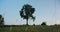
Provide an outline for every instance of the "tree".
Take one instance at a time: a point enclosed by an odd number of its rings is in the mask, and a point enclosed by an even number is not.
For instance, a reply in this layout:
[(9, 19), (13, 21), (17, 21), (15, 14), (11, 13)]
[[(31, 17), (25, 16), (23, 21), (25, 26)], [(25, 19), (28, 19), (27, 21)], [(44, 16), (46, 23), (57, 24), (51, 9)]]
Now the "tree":
[(42, 22), (41, 26), (42, 25), (46, 25), (46, 22)]
[(28, 24), (28, 20), (29, 18), (33, 19), (34, 22), (35, 18), (33, 15), (34, 11), (35, 13), (35, 8), (34, 8), (30, 5), (29, 4), (25, 4), (22, 8), (20, 12), (21, 19), (22, 18), (27, 20), (27, 26)]
[(2, 15), (0, 15), (0, 25), (4, 25), (4, 17), (3, 19)]

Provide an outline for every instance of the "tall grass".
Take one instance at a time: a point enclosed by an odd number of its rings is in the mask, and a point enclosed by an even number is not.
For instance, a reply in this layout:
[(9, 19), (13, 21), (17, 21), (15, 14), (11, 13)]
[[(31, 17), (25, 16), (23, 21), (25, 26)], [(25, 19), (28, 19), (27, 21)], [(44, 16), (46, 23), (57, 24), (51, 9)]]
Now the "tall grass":
[(32, 26), (20, 25), (22, 26), (18, 25), (14, 25), (16, 26), (13, 25), (11, 26), (0, 26), (0, 32), (60, 32), (60, 26), (42, 26), (38, 25), (34, 26), (30, 25)]

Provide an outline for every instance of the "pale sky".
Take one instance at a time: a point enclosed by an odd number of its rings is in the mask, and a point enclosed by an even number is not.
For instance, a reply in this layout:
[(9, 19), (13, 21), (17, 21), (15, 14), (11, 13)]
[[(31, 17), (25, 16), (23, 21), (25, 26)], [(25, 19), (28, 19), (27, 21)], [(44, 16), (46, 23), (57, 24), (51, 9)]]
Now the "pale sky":
[(30, 18), (29, 20), (29, 24), (32, 25), (34, 23), (37, 25), (42, 24), (40, 23), (45, 22), (49, 25), (59, 24), (60, 22), (60, 0), (0, 0), (0, 14), (2, 14), (2, 16), (3, 16), (5, 21), (4, 24), (7, 25), (19, 25), (26, 24), (26, 20), (22, 20), (24, 19), (20, 17), (19, 12), (22, 8), (23, 5), (25, 4), (29, 4), (33, 6), (34, 7), (36, 11), (35, 11), (34, 15), (36, 18), (34, 22), (33, 22)]

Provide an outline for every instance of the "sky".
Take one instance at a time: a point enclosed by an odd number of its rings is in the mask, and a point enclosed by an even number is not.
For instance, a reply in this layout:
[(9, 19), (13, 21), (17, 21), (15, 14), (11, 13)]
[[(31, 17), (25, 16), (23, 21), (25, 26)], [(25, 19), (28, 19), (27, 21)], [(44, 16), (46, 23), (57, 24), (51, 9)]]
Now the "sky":
[(39, 25), (43, 22), (46, 22), (48, 26), (49, 25), (60, 24), (60, 0), (0, 0), (0, 13), (4, 18), (5, 22), (3, 23), (6, 25), (22, 25), (26, 24), (26, 20), (24, 18), (24, 21), (22, 17), (21, 19), (19, 12), (22, 8), (24, 4), (28, 4), (33, 5), (31, 6), (35, 8), (35, 13), (33, 14), (36, 18), (34, 22), (33, 23), (32, 19), (29, 19), (29, 23), (28, 21), (29, 25), (30, 25), (34, 24)]

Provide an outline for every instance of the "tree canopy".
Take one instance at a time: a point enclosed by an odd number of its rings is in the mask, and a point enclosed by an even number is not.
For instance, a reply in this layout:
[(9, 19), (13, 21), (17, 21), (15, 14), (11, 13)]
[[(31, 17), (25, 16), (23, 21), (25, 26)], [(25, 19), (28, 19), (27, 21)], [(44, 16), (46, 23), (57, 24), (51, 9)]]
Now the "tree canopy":
[(4, 17), (3, 19), (2, 15), (0, 15), (0, 25), (4, 25)]

